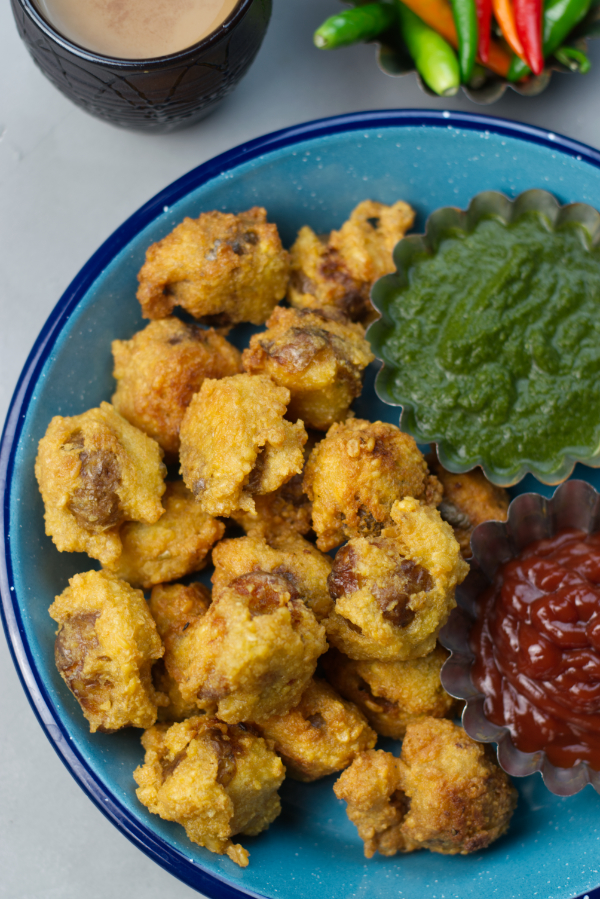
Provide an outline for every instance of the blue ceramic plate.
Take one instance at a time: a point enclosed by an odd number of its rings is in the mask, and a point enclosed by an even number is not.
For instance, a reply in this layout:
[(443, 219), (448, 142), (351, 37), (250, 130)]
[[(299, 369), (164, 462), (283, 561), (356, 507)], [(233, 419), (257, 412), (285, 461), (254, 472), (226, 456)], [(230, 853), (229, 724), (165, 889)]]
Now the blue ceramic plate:
[[(250, 866), (245, 870), (188, 842), (181, 828), (149, 814), (136, 800), (132, 772), (143, 756), (137, 731), (91, 736), (79, 709), (58, 676), (53, 661), (54, 625), (46, 610), (72, 574), (94, 567), (85, 555), (59, 554), (44, 533), (42, 506), (32, 475), (36, 446), (53, 414), (75, 415), (109, 397), (112, 391), (110, 342), (114, 337), (126, 338), (143, 325), (135, 295), (136, 279), (147, 245), (165, 235), (185, 216), (212, 209), (234, 211), (264, 204), (288, 246), (303, 223), (321, 233), (341, 224), (356, 203), (367, 198), (389, 202), (402, 197), (418, 210), (417, 229), (435, 208), (455, 204), (465, 208), (473, 194), (493, 188), (512, 197), (533, 186), (552, 191), (561, 203), (581, 201), (600, 208), (600, 154), (575, 142), (533, 128), (487, 117), (449, 113), (392, 111), (357, 114), (296, 127), (245, 144), (196, 169), (159, 194), (117, 230), (81, 270), (42, 329), (15, 392), (0, 449), (0, 482), (3, 492), (0, 576), (4, 621), (16, 665), (38, 719), (63, 761), (88, 795), (127, 837), (174, 875), (211, 897), (263, 896), (272, 899), (359, 899), (477, 899), (481, 897), (565, 899), (584, 894), (600, 899), (600, 863), (600, 800), (590, 787), (568, 800), (548, 794), (537, 774), (520, 784), (520, 801), (509, 834), (484, 852), (463, 858), (424, 853), (365, 861), (356, 832), (332, 792), (333, 777), (311, 785), (283, 784), (283, 814), (265, 835), (241, 840), (251, 853)], [(398, 410), (378, 403), (370, 378), (358, 409), (360, 415), (397, 421)], [(578, 467), (574, 473), (600, 486), (600, 472)], [(528, 476), (517, 489), (550, 492)]]

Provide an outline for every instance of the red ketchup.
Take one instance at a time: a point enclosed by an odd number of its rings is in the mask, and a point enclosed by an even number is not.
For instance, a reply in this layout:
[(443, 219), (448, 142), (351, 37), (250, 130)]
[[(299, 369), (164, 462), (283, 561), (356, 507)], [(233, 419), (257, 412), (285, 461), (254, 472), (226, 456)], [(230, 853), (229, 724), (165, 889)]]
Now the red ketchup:
[(593, 770), (600, 770), (600, 532), (590, 535), (574, 529), (563, 529), (552, 538), (533, 542), (517, 557), (499, 568), (492, 586), (478, 599), (478, 617), (470, 637), (471, 647), (476, 657), (472, 670), (473, 683), (486, 697), (484, 709), (487, 718), (494, 723), (508, 727), (515, 745), (524, 752), (543, 750), (554, 765), (565, 769), (585, 759)]

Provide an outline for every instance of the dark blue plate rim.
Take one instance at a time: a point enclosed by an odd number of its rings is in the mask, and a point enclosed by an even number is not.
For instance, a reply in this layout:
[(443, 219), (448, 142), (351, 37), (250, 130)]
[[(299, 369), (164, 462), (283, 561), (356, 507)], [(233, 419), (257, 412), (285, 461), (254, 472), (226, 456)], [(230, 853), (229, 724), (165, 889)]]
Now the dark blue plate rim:
[[(264, 894), (233, 886), (221, 877), (203, 870), (200, 862), (194, 862), (169, 845), (138, 820), (99, 782), (83, 757), (70, 742), (69, 735), (39, 676), (26, 640), (24, 627), (16, 599), (11, 561), (9, 523), (10, 490), (16, 451), (32, 394), (41, 371), (63, 327), (98, 276), (133, 238), (163, 212), (165, 206), (171, 206), (195, 189), (259, 156), (314, 138), (365, 129), (417, 126), (474, 130), (502, 135), (552, 148), (600, 169), (600, 152), (575, 140), (529, 125), (479, 114), (444, 111), (394, 109), (359, 112), (321, 119), (286, 128), (249, 141), (223, 153), (197, 167), (162, 190), (124, 222), (99, 248), (77, 274), (56, 305), (41, 330), (23, 368), (12, 398), (0, 443), (0, 494), (2, 501), (0, 520), (0, 545), (4, 548), (0, 558), (0, 614), (13, 661), (33, 712), (60, 759), (97, 808), (135, 845), (171, 874), (212, 899), (243, 899), (248, 896), (264, 898)], [(576, 899), (600, 899), (599, 885)]]

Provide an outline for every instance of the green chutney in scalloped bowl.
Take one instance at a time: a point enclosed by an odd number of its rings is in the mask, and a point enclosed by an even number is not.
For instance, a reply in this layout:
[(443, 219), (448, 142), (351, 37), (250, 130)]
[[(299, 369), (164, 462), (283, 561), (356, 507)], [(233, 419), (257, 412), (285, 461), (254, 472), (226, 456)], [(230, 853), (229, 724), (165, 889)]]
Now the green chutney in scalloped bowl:
[(583, 203), (561, 207), (550, 193), (531, 189), (512, 201), (495, 191), (477, 195), (465, 212), (451, 207), (437, 210), (428, 220), (425, 235), (405, 237), (394, 250), (396, 273), (378, 280), (371, 297), (382, 317), (367, 332), (374, 352), (384, 362), (375, 386), (382, 401), (402, 407), (400, 427), (421, 443), (436, 442), (441, 463), (452, 472), (463, 472), (480, 465), (491, 482), (507, 487), (531, 472), (543, 483), (554, 484), (566, 479), (577, 461), (600, 467), (600, 213)]

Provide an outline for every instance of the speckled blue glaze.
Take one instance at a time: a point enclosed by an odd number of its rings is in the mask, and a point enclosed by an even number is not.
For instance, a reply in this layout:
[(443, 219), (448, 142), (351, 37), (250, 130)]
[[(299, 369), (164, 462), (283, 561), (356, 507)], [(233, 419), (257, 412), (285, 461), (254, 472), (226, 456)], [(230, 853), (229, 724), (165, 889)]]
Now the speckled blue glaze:
[[(581, 201), (600, 207), (600, 153), (531, 127), (488, 117), (450, 113), (390, 111), (358, 114), (303, 125), (253, 141), (201, 166), (159, 194), (115, 232), (79, 273), (46, 323), (24, 369), (11, 406), (0, 450), (0, 488), (3, 492), (0, 577), (4, 622), (15, 663), (36, 715), (60, 757), (88, 795), (130, 840), (173, 874), (214, 899), (255, 896), (283, 899), (479, 899), (483, 897), (565, 899), (584, 894), (600, 899), (600, 809), (600, 798), (588, 788), (574, 798), (560, 799), (546, 792), (537, 774), (520, 784), (520, 801), (509, 834), (485, 852), (462, 858), (420, 853), (366, 862), (355, 830), (330, 789), (335, 777), (307, 786), (290, 781), (283, 786), (283, 815), (264, 836), (242, 840), (252, 857), (246, 870), (187, 842), (182, 829), (149, 814), (136, 800), (131, 772), (142, 758), (138, 732), (90, 736), (77, 706), (58, 676), (53, 663), (54, 626), (46, 609), (73, 573), (94, 567), (86, 556), (58, 553), (44, 533), (41, 503), (32, 473), (36, 446), (53, 414), (77, 414), (109, 397), (112, 391), (110, 343), (114, 337), (126, 338), (143, 325), (135, 298), (136, 278), (147, 245), (167, 234), (182, 217), (215, 208), (234, 212), (255, 204), (265, 205), (288, 246), (300, 225), (308, 223), (320, 233), (340, 224), (355, 204), (366, 197), (387, 202), (402, 197), (418, 210), (417, 228), (436, 207), (453, 204), (465, 207), (474, 193), (493, 188), (513, 196), (530, 187), (552, 190), (561, 203)], [(381, 404), (372, 390), (372, 373), (356, 410), (359, 415), (397, 421), (398, 410)], [(529, 476), (513, 492), (551, 492)], [(600, 489), (600, 472), (578, 467), (574, 476), (586, 478)]]

